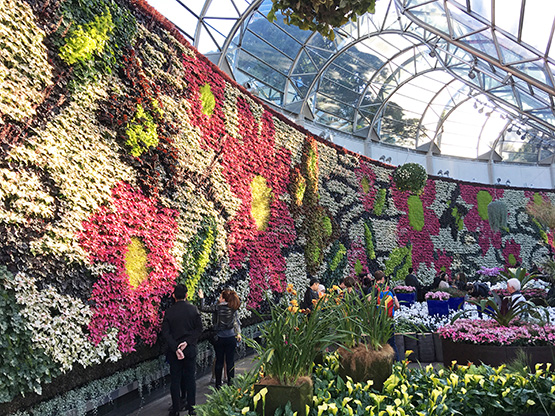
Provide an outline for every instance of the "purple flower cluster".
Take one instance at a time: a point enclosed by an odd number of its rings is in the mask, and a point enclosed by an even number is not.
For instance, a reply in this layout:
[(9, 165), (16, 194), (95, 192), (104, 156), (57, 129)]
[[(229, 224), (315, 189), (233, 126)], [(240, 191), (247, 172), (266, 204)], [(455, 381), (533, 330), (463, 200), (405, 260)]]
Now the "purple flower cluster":
[(395, 293), (412, 293), (416, 292), (416, 288), (412, 286), (408, 286), (400, 285), (398, 286), (397, 286), (393, 289)]
[(450, 294), (448, 292), (438, 291), (433, 291), (435, 292), (430, 292), (426, 293), (425, 298), (427, 300), (447, 300), (450, 298)]
[(543, 326), (532, 324), (523, 323), (516, 320), (511, 323), (512, 325), (507, 327), (501, 326), (494, 320), (466, 319), (460, 319), (451, 324), (439, 328), (437, 332), (444, 339), (449, 339), (455, 342), (478, 344), (503, 345), (555, 345), (555, 326), (551, 325), (547, 325)]
[(495, 267), (491, 268), (481, 267), (482, 268), (475, 273), (480, 274), (481, 274), (485, 276), (493, 277), (498, 276), (500, 272), (504, 270), (504, 268), (500, 267)]

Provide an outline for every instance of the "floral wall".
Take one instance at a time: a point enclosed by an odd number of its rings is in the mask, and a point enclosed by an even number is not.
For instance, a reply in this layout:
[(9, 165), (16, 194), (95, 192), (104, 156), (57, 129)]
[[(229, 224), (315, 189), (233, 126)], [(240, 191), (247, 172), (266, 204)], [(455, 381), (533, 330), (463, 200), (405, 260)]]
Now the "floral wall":
[[(392, 168), (319, 140), (253, 98), (191, 47), (173, 26), (141, 0), (64, 0), (55, 2), (2, 0), (0, 10), (0, 293), (0, 403), (11, 403), (31, 393), (38, 395), (53, 379), (68, 381), (64, 388), (72, 388), (71, 374), (86, 373), (109, 363), (132, 363), (129, 358), (156, 344), (164, 309), (175, 282), (187, 284), (191, 301), (200, 287), (214, 299), (224, 287), (233, 286), (243, 300), (242, 317), (248, 320), (253, 309), (264, 310), (268, 296), (278, 297), (289, 282), (302, 289), (311, 275), (318, 275), (327, 286), (359, 271), (383, 269), (394, 278), (403, 278), (411, 265), (426, 282), (440, 270), (474, 272), (482, 266), (502, 266), (521, 262), (525, 267), (546, 259), (553, 245), (553, 236), (524, 212), (526, 204), (555, 200), (553, 192), (481, 186), (444, 179), (430, 179), (419, 196), (396, 190), (391, 180)], [(493, 200), (502, 200), (509, 209), (508, 227), (496, 233), (489, 228), (487, 206)]]

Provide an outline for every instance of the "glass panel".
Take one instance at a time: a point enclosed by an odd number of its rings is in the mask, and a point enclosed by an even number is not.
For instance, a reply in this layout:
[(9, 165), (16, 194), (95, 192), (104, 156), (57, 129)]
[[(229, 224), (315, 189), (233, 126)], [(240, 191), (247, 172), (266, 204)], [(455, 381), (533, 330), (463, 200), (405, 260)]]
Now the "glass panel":
[(198, 49), (200, 53), (206, 54), (212, 52), (218, 52), (219, 50), (218, 45), (215, 44), (213, 40), (208, 33), (208, 32), (204, 26), (202, 25), (200, 35), (198, 38)]
[(240, 51), (237, 62), (237, 68), (274, 87), (278, 90), (284, 91), (283, 90), (285, 86), (286, 77), (276, 71), (264, 63), (252, 56), (242, 51)]
[(317, 49), (307, 48), (306, 50), (308, 54), (312, 59), (313, 62), (316, 66), (319, 69), (323, 67), (327, 61), (331, 58), (332, 54), (331, 52), (324, 51)]
[(497, 51), (491, 37), (489, 30), (468, 36), (463, 39), (465, 43), (493, 57), (497, 57), (498, 55)]
[(323, 78), (321, 83), (319, 91), (325, 94), (330, 97), (332, 97), (338, 101), (351, 105), (356, 106), (358, 103), (360, 95), (350, 89), (346, 88), (342, 86), (338, 83), (331, 80), (327, 78)]
[(496, 0), (495, 17), (496, 26), (501, 28), (517, 37), (518, 35), (518, 28), (521, 10), (522, 0)]
[(249, 52), (261, 60), (274, 67), (283, 73), (288, 73), (293, 60), (280, 53), (273, 47), (262, 41), (250, 32), (247, 32), (243, 40), (243, 49)]
[(447, 19), (445, 12), (439, 4), (435, 3), (430, 3), (411, 10), (412, 14), (419, 19), (428, 24), (445, 33), (445, 34), (449, 34)]
[(352, 107), (339, 102), (335, 99), (320, 93), (317, 94), (316, 108), (344, 119), (351, 120), (353, 119), (355, 109)]
[(291, 81), (303, 97), (307, 95), (308, 93), (308, 89), (312, 82), (314, 78), (314, 75), (302, 75), (300, 76), (292, 77)]
[(200, 6), (196, 16), (177, 3), (176, 1), (158, 0), (148, 0), (148, 3), (177, 26), (192, 39), (194, 39), (194, 35), (198, 21), (198, 16), (202, 10), (203, 2), (198, 2), (198, 6)]
[(301, 53), (297, 63), (292, 72), (293, 76), (309, 73), (309, 74), (313, 74), (317, 72), (317, 69), (310, 58), (304, 49)]
[(502, 53), (503, 62), (509, 65), (514, 62), (531, 59), (537, 58), (536, 54), (525, 48), (498, 32), (496, 32), (498, 43), (501, 49)]
[(521, 64), (516, 65), (512, 65), (514, 68), (550, 86), (552, 86), (551, 80), (548, 75), (545, 71), (543, 65), (543, 61), (539, 60), (533, 62), (529, 62)]
[[(239, 16), (233, 4), (230, 0), (211, 0), (210, 4), (207, 11), (206, 16), (217, 17), (231, 17), (238, 18)], [(194, 3), (203, 3), (198, 1)], [(189, 5), (188, 3), (188, 7), (192, 7)]]
[(216, 36), (218, 42), (221, 46), (231, 31), (236, 22), (236, 19), (230, 19), (208, 18), (208, 16), (205, 20), (206, 25), (209, 27), (212, 32), (217, 32), (223, 41), (221, 42)]
[(293, 60), (302, 46), (295, 40), (281, 31), (276, 25), (272, 24), (265, 19), (258, 19), (254, 22), (248, 25), (248, 29), (273, 46), (287, 55)]
[(551, 29), (553, 25), (553, 21), (555, 16), (555, 2), (542, 0), (527, 0), (526, 2), (523, 29), (522, 36), (522, 40), (529, 45), (535, 48), (542, 54), (546, 52), (547, 45), (551, 34)]
[(455, 38), (463, 37), (467, 35), (472, 32), (479, 30), (486, 29), (487, 27), (461, 10), (455, 6), (451, 6), (447, 8), (452, 19), (451, 21)]
[(491, 4), (492, 0), (470, 0), (471, 10), (474, 13), (476, 13), (481, 16), (485, 18), (486, 20), (491, 22)]

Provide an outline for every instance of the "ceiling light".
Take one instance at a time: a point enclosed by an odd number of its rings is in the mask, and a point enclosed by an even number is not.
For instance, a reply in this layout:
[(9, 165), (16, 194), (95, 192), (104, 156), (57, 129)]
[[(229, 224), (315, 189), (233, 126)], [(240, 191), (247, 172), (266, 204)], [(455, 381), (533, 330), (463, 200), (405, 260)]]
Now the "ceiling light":
[(432, 58), (435, 58), (436, 57), (436, 53), (434, 49), (433, 49), (429, 52), (429, 56)]
[(444, 172), (444, 176), (447, 176), (448, 178), (449, 174), (449, 170), (447, 170)]
[(497, 178), (497, 182), (498, 184), (501, 183), (501, 178)]
[(484, 108), (480, 108), (478, 111), (478, 113), (482, 114), (484, 110)]
[(507, 130), (507, 132), (510, 132), (508, 133), (512, 132), (512, 126), (510, 126)]
[(470, 79), (474, 79), (476, 77), (476, 73), (475, 73), (474, 69), (471, 69), (468, 74), (468, 76)]
[(437, 175), (442, 176), (443, 175), (443, 171), (441, 170), (440, 169), (437, 173)]
[(511, 183), (512, 182), (508, 179), (506, 182), (506, 184), (508, 187)]
[(386, 157), (387, 156), (383, 155), (378, 159), (381, 161), (385, 161)]
[(390, 163), (392, 160), (392, 158), (390, 157), (388, 157), (385, 162), (388, 163)]

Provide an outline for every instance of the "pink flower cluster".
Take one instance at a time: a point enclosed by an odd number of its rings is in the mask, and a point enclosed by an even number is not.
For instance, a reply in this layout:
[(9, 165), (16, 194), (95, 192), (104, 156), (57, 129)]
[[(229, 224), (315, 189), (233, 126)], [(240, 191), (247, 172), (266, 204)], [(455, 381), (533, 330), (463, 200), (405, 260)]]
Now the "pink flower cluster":
[(393, 289), (395, 293), (412, 293), (416, 292), (416, 288), (411, 286), (406, 286), (400, 285), (398, 286), (397, 286)]
[[(121, 352), (132, 352), (139, 339), (150, 345), (155, 344), (162, 317), (159, 310), (161, 298), (171, 292), (177, 273), (177, 264), (170, 252), (175, 240), (178, 212), (162, 206), (156, 198), (148, 198), (140, 191), (125, 183), (121, 183), (112, 190), (112, 206), (103, 206), (87, 221), (83, 222), (83, 230), (78, 236), (80, 244), (88, 253), (92, 263), (109, 264), (114, 265), (114, 271), (104, 273), (94, 285), (90, 299), (94, 313), (89, 326), (92, 341), (96, 344), (113, 328), (118, 329), (118, 345)], [(138, 238), (144, 243), (147, 253), (148, 278), (135, 288), (130, 283), (126, 268), (125, 257), (132, 237)]]
[(513, 321), (511, 326), (505, 327), (500, 325), (494, 320), (486, 320), (460, 319), (451, 324), (446, 325), (438, 329), (439, 336), (445, 339), (449, 339), (455, 342), (478, 344), (503, 345), (555, 345), (555, 326), (551, 325), (542, 326), (533, 324), (529, 324)]
[(448, 292), (438, 291), (433, 291), (435, 292), (430, 292), (426, 293), (425, 298), (427, 300), (447, 300), (450, 298), (450, 294)]
[[(547, 291), (543, 289), (535, 288), (531, 288), (529, 289), (525, 289), (521, 290), (522, 295), (527, 299), (537, 298), (541, 298), (545, 299), (547, 296)], [(492, 290), (502, 297), (505, 297), (510, 295), (508, 291), (505, 289), (494, 289)]]

